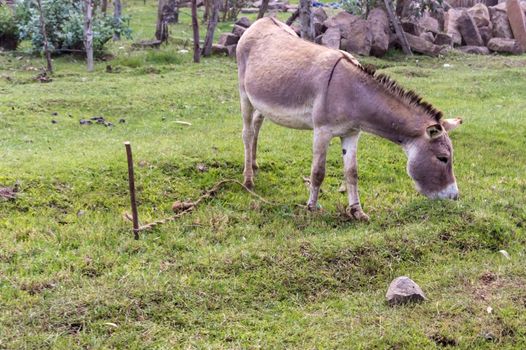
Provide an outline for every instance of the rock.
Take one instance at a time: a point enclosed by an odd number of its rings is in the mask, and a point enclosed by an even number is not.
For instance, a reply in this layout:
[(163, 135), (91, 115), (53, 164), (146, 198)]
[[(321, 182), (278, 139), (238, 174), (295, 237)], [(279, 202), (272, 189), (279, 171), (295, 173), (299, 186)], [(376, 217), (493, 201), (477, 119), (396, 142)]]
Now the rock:
[(58, 122), (58, 121), (53, 119), (52, 121), (51, 119), (51, 123), (53, 124), (57, 124)]
[(234, 25), (234, 27), (232, 31), (232, 33), (240, 38), (246, 30), (246, 28), (239, 25)]
[(401, 22), (402, 28), (404, 32), (417, 36), (419, 36), (423, 33), (423, 29), (419, 24), (412, 21), (406, 20), (405, 20)]
[(372, 40), (370, 53), (377, 57), (382, 57), (387, 52), (389, 45), (389, 21), (386, 13), (383, 9), (379, 8), (375, 8), (370, 11), (368, 19), (367, 19), (372, 36)]
[(80, 118), (79, 123), (82, 125), (91, 125), (93, 122), (91, 120), (81, 119)]
[(119, 121), (120, 124), (122, 124), (126, 123), (126, 120), (124, 118), (120, 118)]
[(491, 28), (491, 21), (489, 11), (487, 6), (481, 3), (478, 3), (472, 7), (467, 10), (474, 20), (478, 28), (490, 26)]
[(506, 53), (519, 54), (521, 53), (521, 49), (519, 45), (516, 40), (512, 39), (500, 38), (493, 38), (488, 42), (487, 47), (492, 51)]
[(440, 32), (440, 28), (438, 20), (432, 17), (427, 13), (425, 13), (418, 21), (418, 25), (426, 31), (436, 33)]
[(212, 55), (228, 55), (228, 51), (226, 47), (224, 45), (214, 44), (212, 46)]
[(512, 39), (513, 37), (507, 14), (505, 9), (500, 9), (499, 6), (489, 7), (490, 16), (492, 24), (493, 29), (492, 31), (493, 37), (500, 38)]
[(484, 43), (481, 37), (478, 29), (473, 18), (469, 14), (467, 11), (464, 11), (458, 19), (458, 27), (464, 41), (467, 45), (472, 46), (484, 46)]
[(15, 199), (17, 195), (18, 188), (15, 186), (14, 188), (8, 187), (0, 187), (0, 198), (5, 199)]
[(220, 45), (227, 46), (232, 45), (236, 45), (239, 40), (239, 37), (236, 35), (229, 33), (224, 33), (219, 37), (218, 44)]
[(462, 41), (462, 37), (458, 28), (458, 18), (462, 15), (462, 11), (458, 10), (452, 8), (447, 11), (444, 16), (444, 30), (447, 34), (451, 36), (453, 40), (453, 44), (460, 45)]
[(431, 56), (437, 56), (444, 51), (444, 47), (433, 44), (422, 38), (411, 34), (406, 33), (406, 37), (408, 41), (412, 51), (420, 53)]
[(51, 115), (54, 116), (58, 116), (58, 112), (52, 112)]
[(325, 20), (323, 24), (326, 28), (337, 27), (341, 30), (343, 37), (347, 38), (349, 32), (349, 28), (352, 23), (356, 21), (360, 18), (345, 11), (341, 11), (336, 15)]
[(487, 47), (483, 46), (461, 46), (457, 48), (457, 49), (465, 53), (472, 54), (486, 55), (490, 54), (490, 50)]
[(435, 39), (434, 44), (437, 45), (442, 45), (453, 46), (453, 37), (445, 33), (438, 33), (435, 35)]
[(315, 37), (321, 34), (325, 31), (326, 27), (324, 26), (324, 22), (326, 21), (328, 17), (326, 13), (323, 8), (319, 7), (312, 10), (312, 22), (314, 29), (315, 33)]
[(434, 43), (435, 39), (435, 36), (430, 32), (425, 32), (420, 35), (420, 37), (427, 41), (431, 43)]
[[(345, 37), (348, 41), (346, 51), (360, 55), (367, 56), (370, 54), (372, 43), (372, 34), (369, 28), (368, 21), (361, 19), (359, 19), (350, 24), (348, 33), (342, 32), (342, 37)], [(343, 35), (347, 33), (347, 36)]]
[(251, 24), (250, 20), (246, 17), (240, 17), (235, 23), (235, 25), (239, 25), (240, 26), (246, 28), (250, 27)]
[(321, 39), (321, 44), (330, 48), (332, 48), (338, 50), (340, 46), (340, 42), (341, 36), (339, 28), (335, 27), (331, 27), (326, 30)]
[(526, 23), (525, 16), (518, 0), (507, 0), (507, 12), (508, 18), (513, 35), (517, 42), (521, 51), (522, 52), (526, 51)]
[(424, 294), (420, 287), (412, 280), (408, 277), (402, 276), (393, 280), (390, 285), (386, 294), (386, 297), (389, 304), (391, 306), (403, 304), (411, 302), (419, 302), (423, 301), (427, 299)]
[(233, 44), (235, 45), (230, 45), (226, 46), (228, 54), (228, 56), (232, 57), (236, 57), (236, 52), (237, 44)]
[(488, 26), (482, 26), (484, 27), (479, 27), (479, 32), (483, 41), (486, 46), (488, 42), (493, 36), (492, 33), (492, 29)]

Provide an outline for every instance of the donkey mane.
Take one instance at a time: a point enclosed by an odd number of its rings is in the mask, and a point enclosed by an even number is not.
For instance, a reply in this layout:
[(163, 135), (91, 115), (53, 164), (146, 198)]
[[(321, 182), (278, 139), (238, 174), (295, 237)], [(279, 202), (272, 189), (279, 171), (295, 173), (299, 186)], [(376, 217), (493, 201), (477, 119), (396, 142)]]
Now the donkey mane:
[(434, 107), (429, 103), (425, 101), (414, 91), (405, 89), (395, 81), (385, 74), (377, 73), (373, 67), (361, 65), (362, 64), (356, 65), (354, 62), (347, 58), (348, 61), (372, 78), (389, 92), (398, 97), (404, 100), (410, 104), (418, 107), (431, 118), (432, 118), (437, 122), (439, 122), (443, 116), (442, 112)]
[(371, 67), (364, 66), (360, 65), (360, 69), (364, 72), (370, 76), (377, 82), (384, 87), (390, 92), (396, 96), (401, 98), (408, 102), (408, 103), (421, 108), (426, 114), (432, 118), (439, 123), (443, 115), (441, 111), (432, 106), (429, 102), (423, 101), (422, 97), (418, 95), (415, 91), (405, 89), (395, 81), (385, 74), (378, 73)]

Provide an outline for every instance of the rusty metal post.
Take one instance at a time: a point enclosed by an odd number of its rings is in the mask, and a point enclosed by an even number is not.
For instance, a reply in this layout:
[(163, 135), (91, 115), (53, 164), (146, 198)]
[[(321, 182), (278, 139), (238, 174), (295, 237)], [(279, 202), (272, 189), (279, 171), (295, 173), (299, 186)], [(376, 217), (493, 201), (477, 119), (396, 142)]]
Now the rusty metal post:
[(139, 239), (139, 224), (137, 207), (136, 200), (135, 192), (134, 175), (133, 161), (131, 145), (129, 141), (124, 143), (126, 149), (128, 166), (128, 174), (130, 197), (132, 213), (133, 227), (134, 239), (137, 240)]

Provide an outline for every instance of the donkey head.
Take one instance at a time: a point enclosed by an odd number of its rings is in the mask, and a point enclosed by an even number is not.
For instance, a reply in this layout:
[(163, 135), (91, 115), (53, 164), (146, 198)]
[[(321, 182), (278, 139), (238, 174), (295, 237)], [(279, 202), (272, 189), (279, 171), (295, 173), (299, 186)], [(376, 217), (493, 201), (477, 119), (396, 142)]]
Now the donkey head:
[(457, 199), (459, 193), (452, 167), (453, 155), (453, 150), (451, 141), (447, 133), (463, 122), (460, 118), (442, 120), (427, 127), (424, 134), (406, 145), (405, 149), (408, 156), (407, 170), (409, 174), (414, 181), (419, 192), (432, 199)]

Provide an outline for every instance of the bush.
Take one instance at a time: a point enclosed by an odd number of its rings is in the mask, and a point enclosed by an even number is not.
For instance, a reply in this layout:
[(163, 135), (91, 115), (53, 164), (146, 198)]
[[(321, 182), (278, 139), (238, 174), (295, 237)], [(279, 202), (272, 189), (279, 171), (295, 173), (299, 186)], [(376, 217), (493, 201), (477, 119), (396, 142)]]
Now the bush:
[(5, 6), (0, 6), (0, 47), (7, 50), (16, 50), (19, 40), (19, 33), (15, 18), (13, 11), (9, 7)]
[[(84, 51), (83, 30), (84, 21), (83, 6), (83, 2), (74, 0), (42, 0), (42, 4), (46, 21), (46, 32), (50, 51), (54, 53)], [(43, 52), (43, 37), (41, 32), (40, 19), (38, 8), (33, 0), (20, 0), (17, 6), (17, 15), (20, 32), (22, 38), (31, 40), (32, 50), (36, 52)], [(104, 45), (113, 37), (114, 32), (117, 32), (129, 38), (132, 32), (129, 28), (129, 18), (124, 18), (120, 21), (114, 21), (113, 17), (94, 14), (93, 19), (93, 46), (95, 54), (102, 54)]]

